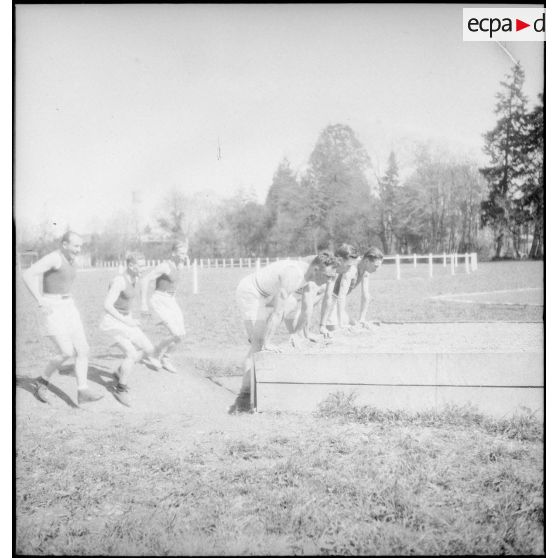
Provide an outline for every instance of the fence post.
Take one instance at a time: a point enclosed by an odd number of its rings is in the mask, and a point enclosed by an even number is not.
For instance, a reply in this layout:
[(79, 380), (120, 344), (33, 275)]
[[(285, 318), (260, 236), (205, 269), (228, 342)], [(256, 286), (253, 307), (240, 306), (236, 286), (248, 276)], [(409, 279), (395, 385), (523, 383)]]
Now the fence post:
[(203, 269), (203, 260), (204, 259), (200, 258), (199, 266), (200, 270)]
[(396, 276), (397, 280), (400, 280), (401, 276), (400, 269), (400, 258), (399, 254), (396, 254), (395, 258), (396, 264)]
[(458, 266), (458, 258), (459, 256), (457, 252), (455, 254), (455, 266), (456, 270)]
[(418, 267), (417, 266), (417, 257), (415, 253), (413, 256), (413, 260), (414, 268)]
[(192, 266), (192, 282), (193, 294), (198, 294), (198, 272), (197, 259), (194, 259)]
[(451, 255), (450, 253), (450, 261), (451, 275), (455, 275), (455, 260), (453, 252)]
[(269, 257), (266, 257), (266, 265), (269, 265)]
[(470, 272), (469, 258), (469, 254), (467, 253), (465, 253), (465, 270), (468, 275)]
[(433, 256), (431, 252), (429, 255), (429, 277), (432, 278), (433, 276)]
[(444, 251), (443, 256), (443, 267), (446, 267), (446, 254)]
[(260, 258), (257, 258), (256, 261), (256, 270), (259, 271), (260, 267)]

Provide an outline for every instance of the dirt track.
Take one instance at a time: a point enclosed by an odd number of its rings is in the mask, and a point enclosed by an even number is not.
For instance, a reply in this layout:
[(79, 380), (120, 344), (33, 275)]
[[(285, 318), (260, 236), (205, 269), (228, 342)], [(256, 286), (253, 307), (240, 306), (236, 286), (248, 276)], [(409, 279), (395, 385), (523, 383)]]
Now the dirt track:
[[(222, 386), (204, 376), (195, 365), (201, 358), (206, 363), (212, 363), (211, 350), (207, 348), (198, 354), (188, 350), (177, 352), (174, 358), (179, 374), (171, 374), (165, 371), (154, 371), (142, 365), (137, 365), (130, 381), (133, 404), (131, 408), (123, 407), (113, 396), (111, 391), (114, 381), (112, 373), (119, 363), (117, 351), (101, 359), (92, 358), (89, 371), (89, 378), (94, 388), (106, 392), (102, 401), (85, 405), (80, 409), (75, 406), (76, 386), (71, 370), (54, 376), (49, 404), (43, 404), (33, 396), (31, 378), (39, 373), (40, 369), (20, 371), (17, 393), (17, 413), (20, 418), (60, 421), (86, 425), (92, 422), (98, 427), (109, 421), (143, 422), (147, 418), (170, 423), (186, 416), (193, 427), (203, 432), (215, 428), (238, 427), (238, 417), (232, 418), (227, 412), (240, 385), (240, 377), (236, 376), (225, 378)], [(530, 351), (543, 350), (543, 324), (497, 323), (473, 323), (447, 324), (384, 324), (352, 334), (339, 334), (328, 346), (311, 344), (304, 347), (304, 352), (443, 352)], [(228, 363), (231, 367), (240, 365), (245, 347), (224, 347), (213, 351), (213, 358), (219, 367)], [(295, 351), (283, 345), (283, 351)]]

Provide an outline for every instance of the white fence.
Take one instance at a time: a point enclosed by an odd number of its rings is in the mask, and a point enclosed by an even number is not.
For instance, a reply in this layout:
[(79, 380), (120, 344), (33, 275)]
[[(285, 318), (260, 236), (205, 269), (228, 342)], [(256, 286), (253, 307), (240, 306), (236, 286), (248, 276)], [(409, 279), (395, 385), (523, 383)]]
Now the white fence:
[(396, 275), (397, 280), (401, 279), (401, 261), (411, 261), (415, 269), (418, 261), (427, 261), (429, 270), (429, 277), (433, 277), (433, 265), (435, 261), (441, 261), (444, 268), (449, 265), (451, 275), (455, 275), (455, 272), (459, 265), (461, 259), (465, 269), (465, 273), (469, 273), (478, 269), (478, 264), (477, 253), (470, 253), (460, 254), (454, 253), (448, 254), (445, 253), (437, 255), (430, 254), (428, 255), (397, 255), (384, 257), (384, 261), (389, 260), (395, 261)]
[[(478, 269), (477, 253), (469, 253), (461, 254), (453, 253), (447, 254), (415, 255), (401, 255), (385, 256), (383, 261), (395, 261), (395, 276), (397, 280), (401, 280), (401, 264), (405, 262), (412, 263), (414, 269), (419, 262), (427, 262), (429, 278), (434, 276), (434, 262), (441, 262), (444, 268), (450, 267), (450, 275), (455, 275), (457, 268), (463, 264), (466, 275)], [(257, 269), (274, 261), (285, 260), (303, 260), (301, 256), (296, 257), (252, 258), (202, 258), (187, 261), (186, 268), (192, 270), (192, 293), (197, 295), (199, 291), (198, 270), (214, 268), (252, 268)], [(107, 262), (97, 261), (97, 267), (103, 267), (120, 268), (120, 273), (124, 268), (124, 262), (114, 261)], [(159, 264), (164, 260), (145, 260), (146, 267), (153, 267)]]

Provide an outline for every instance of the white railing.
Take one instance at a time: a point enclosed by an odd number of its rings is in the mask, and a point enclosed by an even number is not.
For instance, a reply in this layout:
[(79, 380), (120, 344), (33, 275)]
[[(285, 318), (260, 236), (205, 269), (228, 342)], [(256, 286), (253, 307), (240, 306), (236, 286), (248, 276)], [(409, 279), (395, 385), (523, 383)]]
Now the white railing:
[(465, 266), (465, 271), (467, 274), (478, 269), (478, 264), (477, 253), (463, 253), (465, 254), (452, 253), (448, 254), (444, 253), (435, 255), (431, 254), (427, 255), (401, 255), (385, 256), (383, 261), (395, 261), (396, 271), (396, 278), (401, 280), (401, 262), (404, 260), (411, 260), (415, 269), (417, 266), (417, 261), (424, 260), (428, 261), (429, 273), (429, 277), (433, 277), (433, 265), (435, 260), (441, 260), (443, 267), (446, 267), (449, 262), (451, 275), (454, 275), (459, 265), (459, 260), (462, 259)]
[[(477, 253), (467, 253), (463, 254), (453, 253), (448, 254), (444, 253), (435, 255), (431, 254), (425, 255), (393, 255), (384, 257), (384, 261), (395, 261), (396, 280), (401, 280), (401, 262), (412, 262), (414, 269), (419, 261), (427, 261), (429, 277), (434, 277), (434, 261), (440, 261), (445, 269), (449, 264), (451, 276), (455, 274), (461, 260), (465, 267), (465, 273), (469, 273), (478, 269)], [(296, 257), (250, 258), (203, 258), (186, 261), (186, 268), (192, 270), (192, 293), (197, 295), (199, 291), (198, 270), (210, 268), (253, 268), (257, 269), (274, 261), (285, 260), (302, 260), (301, 256)], [(98, 261), (96, 266), (101, 267), (119, 268), (119, 273), (124, 270), (124, 261)], [(154, 267), (165, 260), (146, 260), (146, 267)]]

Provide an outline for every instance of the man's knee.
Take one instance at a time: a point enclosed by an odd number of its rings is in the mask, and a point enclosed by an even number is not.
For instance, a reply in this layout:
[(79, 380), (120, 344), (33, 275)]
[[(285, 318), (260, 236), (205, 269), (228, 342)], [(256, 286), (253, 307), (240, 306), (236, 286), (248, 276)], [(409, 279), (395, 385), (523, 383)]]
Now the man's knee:
[(80, 342), (75, 345), (75, 348), (76, 358), (88, 358), (89, 356), (90, 350), (89, 345), (85, 342)]
[(130, 348), (126, 350), (126, 358), (131, 360), (134, 362), (138, 362), (140, 359), (142, 355), (142, 351), (139, 351), (134, 348)]
[(185, 334), (174, 334), (173, 337), (173, 342), (177, 344), (183, 342), (185, 339)]

